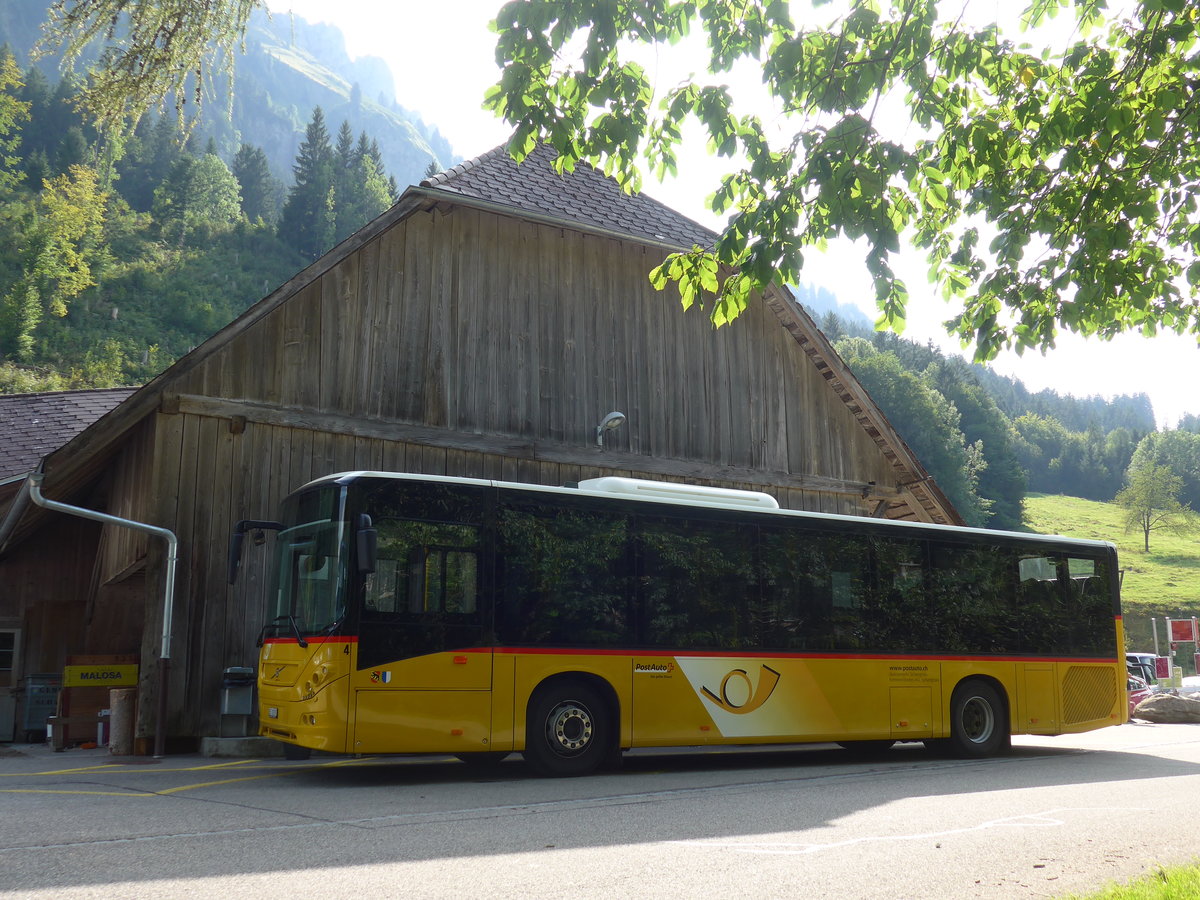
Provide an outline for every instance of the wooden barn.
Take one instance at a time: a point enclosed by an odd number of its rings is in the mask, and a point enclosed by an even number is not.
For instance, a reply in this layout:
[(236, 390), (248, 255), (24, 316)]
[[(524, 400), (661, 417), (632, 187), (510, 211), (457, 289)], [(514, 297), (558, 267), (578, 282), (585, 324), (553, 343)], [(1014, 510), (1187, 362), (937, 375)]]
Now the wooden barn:
[[(314, 477), (345, 470), (396, 470), (555, 484), (612, 474), (766, 490), (788, 508), (959, 524), (961, 519), (808, 316), (785, 289), (770, 289), (733, 326), (715, 330), (702, 312), (683, 312), (677, 294), (653, 290), (647, 274), (672, 250), (711, 243), (715, 235), (644, 195), (629, 196), (588, 166), (559, 178), (543, 148), (518, 167), (499, 149), (408, 189), (392, 209), (335, 248), (41, 461), (42, 492), (47, 498), (170, 529), (179, 536), (179, 561), (170, 634), (171, 673), (166, 730), (176, 744), (219, 733), (221, 673), (228, 666), (253, 665), (264, 611), (262, 554), (251, 555), (235, 588), (225, 582), (226, 549), (232, 523), (243, 518), (271, 518), (282, 496)], [(60, 670), (73, 654), (134, 655), (141, 660), (137, 734), (144, 740), (152, 733), (163, 608), (164, 543), (145, 533), (50, 512), (31, 503), (27, 483), (11, 479), (0, 500), (0, 621), (21, 629), (12, 676)], [(597, 446), (597, 425), (612, 410), (628, 417)]]

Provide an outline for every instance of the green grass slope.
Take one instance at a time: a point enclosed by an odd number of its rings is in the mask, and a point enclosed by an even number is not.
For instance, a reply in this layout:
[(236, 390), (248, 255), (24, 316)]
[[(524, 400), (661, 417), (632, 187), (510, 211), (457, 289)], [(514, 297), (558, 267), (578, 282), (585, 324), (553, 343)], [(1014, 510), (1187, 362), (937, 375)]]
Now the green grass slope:
[[(1161, 531), (1151, 532), (1149, 554), (1143, 550), (1143, 536), (1140, 531), (1125, 532), (1124, 510), (1115, 504), (1096, 502), (1070, 496), (1031, 494), (1025, 500), (1026, 519), (1032, 531), (1111, 541), (1117, 545), (1120, 564), (1124, 572), (1122, 591), (1123, 610), (1128, 649), (1149, 652), (1154, 649), (1150, 618), (1158, 618), (1160, 650), (1165, 650), (1162, 617), (1181, 618), (1200, 616), (1200, 529), (1181, 536)], [(1192, 645), (1179, 645), (1177, 660), (1188, 674), (1193, 672)]]

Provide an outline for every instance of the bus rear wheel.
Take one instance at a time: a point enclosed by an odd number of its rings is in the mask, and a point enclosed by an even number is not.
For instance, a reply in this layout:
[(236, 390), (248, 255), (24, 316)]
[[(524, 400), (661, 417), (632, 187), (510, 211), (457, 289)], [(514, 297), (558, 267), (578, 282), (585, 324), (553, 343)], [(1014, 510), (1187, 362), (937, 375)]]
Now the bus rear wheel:
[(976, 678), (961, 683), (953, 692), (951, 704), (951, 732), (948, 745), (956, 756), (963, 758), (981, 758), (995, 755), (1008, 747), (1010, 739), (1008, 727), (1006, 707), (1000, 692), (988, 682)]
[(527, 713), (525, 759), (536, 772), (543, 775), (559, 777), (579, 776), (591, 773), (605, 760), (615, 739), (611, 718), (604, 700), (596, 690), (583, 682), (571, 681), (556, 683), (540, 688), (530, 700)]

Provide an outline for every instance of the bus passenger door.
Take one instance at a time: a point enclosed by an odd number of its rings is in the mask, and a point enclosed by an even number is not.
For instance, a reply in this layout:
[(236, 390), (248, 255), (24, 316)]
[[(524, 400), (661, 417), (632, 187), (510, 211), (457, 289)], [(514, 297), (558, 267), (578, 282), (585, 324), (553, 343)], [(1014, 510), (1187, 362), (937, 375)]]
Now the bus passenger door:
[(490, 749), (491, 725), (492, 649), (486, 644), (480, 602), (478, 530), (471, 526), (387, 519), (378, 522), (378, 551), (375, 571), (368, 576), (360, 617), (358, 662), (353, 681), (352, 752), (482, 752)]

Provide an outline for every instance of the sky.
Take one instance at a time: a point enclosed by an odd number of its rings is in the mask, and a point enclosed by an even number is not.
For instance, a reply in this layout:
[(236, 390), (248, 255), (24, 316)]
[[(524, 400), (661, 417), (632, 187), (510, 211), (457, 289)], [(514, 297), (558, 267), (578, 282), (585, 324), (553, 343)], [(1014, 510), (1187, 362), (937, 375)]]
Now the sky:
[[(398, 102), (438, 128), (459, 155), (468, 160), (502, 143), (509, 133), (503, 122), (481, 107), (484, 92), (500, 74), (494, 60), (494, 38), (487, 26), (503, 0), (445, 0), (440, 5), (412, 0), (338, 0), (267, 0), (273, 15), (291, 11), (309, 21), (335, 24), (343, 33), (350, 56), (378, 56), (387, 62), (395, 78)], [(1081, 397), (1145, 393), (1150, 397), (1160, 429), (1174, 427), (1183, 414), (1200, 415), (1200, 351), (1194, 338), (1170, 334), (1147, 338), (1132, 334), (1105, 342), (1063, 332), (1050, 351), (1006, 352), (989, 364), (998, 373), (1019, 378), (1031, 392), (1046, 389)], [(644, 192), (713, 229), (720, 230), (723, 223), (703, 206), (717, 184), (720, 162), (708, 156), (702, 140), (690, 142), (696, 150), (680, 154), (679, 177), (662, 184), (646, 175)], [(940, 324), (954, 313), (926, 278), (923, 259), (913, 251), (894, 265), (911, 292), (905, 337), (922, 342), (932, 341), (946, 353), (964, 354), (956, 339), (949, 338)], [(803, 281), (829, 289), (843, 302), (854, 303), (874, 322), (874, 291), (860, 251), (844, 242), (823, 256), (807, 253)], [(672, 83), (698, 64), (686, 58), (686, 49), (670, 61), (671, 70), (659, 80)], [(985, 0), (972, 6), (976, 12), (1012, 5)]]

